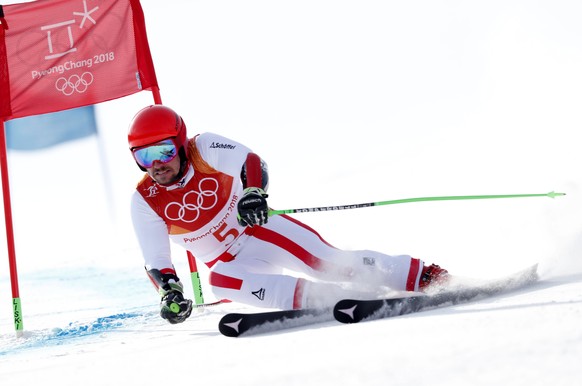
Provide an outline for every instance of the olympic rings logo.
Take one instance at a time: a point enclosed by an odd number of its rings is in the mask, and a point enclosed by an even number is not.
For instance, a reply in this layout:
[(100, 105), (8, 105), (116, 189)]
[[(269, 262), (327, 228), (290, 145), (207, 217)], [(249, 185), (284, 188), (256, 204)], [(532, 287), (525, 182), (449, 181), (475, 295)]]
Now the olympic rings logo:
[(218, 202), (218, 196), (217, 194), (219, 185), (217, 180), (213, 178), (204, 178), (199, 182), (198, 191), (193, 190), (185, 194), (182, 200), (182, 203), (174, 202), (169, 203), (165, 209), (165, 216), (170, 220), (176, 221), (180, 220), (187, 223), (191, 223), (195, 221), (200, 217), (201, 211), (212, 209)]
[(88, 89), (88, 86), (92, 84), (94, 79), (93, 75), (89, 72), (85, 72), (80, 76), (75, 74), (70, 76), (67, 80), (65, 77), (61, 77), (56, 80), (55, 85), (56, 89), (61, 92), (66, 96), (71, 96), (74, 92), (83, 93)]

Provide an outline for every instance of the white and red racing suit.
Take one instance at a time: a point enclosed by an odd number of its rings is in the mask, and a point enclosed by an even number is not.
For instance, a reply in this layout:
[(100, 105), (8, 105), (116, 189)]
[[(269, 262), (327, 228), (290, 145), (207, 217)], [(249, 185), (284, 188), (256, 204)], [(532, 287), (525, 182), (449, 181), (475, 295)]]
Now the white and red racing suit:
[(189, 163), (183, 179), (170, 186), (162, 186), (154, 182), (147, 174), (138, 185), (131, 202), (132, 219), (147, 270), (156, 269), (162, 272), (174, 272), (170, 248), (170, 240), (182, 246), (210, 268), (209, 283), (215, 297), (266, 308), (295, 309), (305, 306), (304, 286), (309, 277), (319, 281), (346, 282), (364, 287), (372, 284), (398, 290), (416, 291), (424, 262), (406, 255), (392, 256), (369, 250), (350, 251), (338, 249), (330, 245), (315, 230), (287, 215), (272, 216), (264, 226), (242, 227), (237, 220), (237, 203), (243, 192), (241, 171), (252, 151), (240, 143), (212, 133), (203, 133), (189, 140), (187, 152)]

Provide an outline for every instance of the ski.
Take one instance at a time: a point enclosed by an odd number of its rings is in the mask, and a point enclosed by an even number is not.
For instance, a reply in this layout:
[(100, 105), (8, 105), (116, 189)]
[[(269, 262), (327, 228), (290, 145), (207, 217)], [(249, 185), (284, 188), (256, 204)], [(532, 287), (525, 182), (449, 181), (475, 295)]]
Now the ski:
[(304, 309), (275, 311), (251, 313), (229, 313), (223, 316), (219, 322), (219, 330), (222, 335), (229, 337), (245, 336), (278, 331), (307, 325), (335, 320), (344, 323), (356, 323), (361, 321), (392, 317), (449, 305), (459, 304), (515, 290), (537, 281), (537, 264), (529, 268), (504, 278), (490, 281), (478, 286), (462, 287), (454, 289), (449, 289), (430, 295), (425, 294), (394, 298), (370, 300), (363, 300), (345, 299), (338, 302), (333, 309), (333, 314), (331, 309)]
[(333, 309), (333, 315), (336, 320), (342, 323), (357, 323), (363, 321), (380, 319), (403, 315), (444, 306), (460, 304), (479, 299), (496, 295), (518, 289), (533, 283), (538, 279), (537, 264), (524, 270), (501, 279), (493, 280), (477, 286), (461, 287), (457, 289), (450, 289), (428, 295), (423, 294), (403, 297), (369, 300), (344, 299), (338, 302)]
[(290, 310), (250, 313), (230, 313), (223, 316), (219, 322), (219, 332), (228, 337), (238, 337), (242, 335), (249, 335), (268, 332), (297, 327), (320, 322), (333, 320), (330, 309), (325, 310), (319, 309), (300, 309), (296, 310)]

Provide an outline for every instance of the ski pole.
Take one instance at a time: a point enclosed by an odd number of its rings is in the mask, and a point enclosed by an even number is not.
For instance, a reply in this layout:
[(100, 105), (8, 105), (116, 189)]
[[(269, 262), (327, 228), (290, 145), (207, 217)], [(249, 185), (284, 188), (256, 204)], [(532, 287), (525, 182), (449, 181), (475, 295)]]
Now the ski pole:
[(191, 276), (192, 283), (195, 303), (196, 305), (200, 305), (204, 304), (204, 300), (202, 291), (202, 287), (198, 270), (195, 258), (191, 252), (187, 250), (187, 254)]
[(482, 195), (460, 196), (448, 196), (426, 197), (410, 198), (394, 200), (356, 204), (331, 206), (280, 210), (269, 210), (269, 216), (294, 213), (315, 212), (352, 209), (377, 206), (427, 201), (440, 201), (463, 200), (492, 199), (511, 198), (534, 197), (548, 197), (553, 198), (566, 195), (566, 193), (557, 193), (553, 192), (542, 194), (516, 194), (494, 195)]
[(191, 274), (191, 279), (193, 288), (194, 298), (195, 303), (192, 307), (199, 309), (200, 311), (204, 308), (217, 305), (226, 303), (230, 303), (231, 301), (227, 299), (221, 299), (213, 302), (205, 303), (202, 290), (202, 284), (200, 279), (200, 275), (197, 266), (196, 259), (193, 254), (189, 251), (187, 251), (188, 262)]
[(221, 304), (230, 303), (230, 301), (226, 299), (222, 299), (220, 300), (208, 303), (202, 303), (193, 305), (193, 308), (197, 308), (199, 309), (209, 307), (216, 306)]

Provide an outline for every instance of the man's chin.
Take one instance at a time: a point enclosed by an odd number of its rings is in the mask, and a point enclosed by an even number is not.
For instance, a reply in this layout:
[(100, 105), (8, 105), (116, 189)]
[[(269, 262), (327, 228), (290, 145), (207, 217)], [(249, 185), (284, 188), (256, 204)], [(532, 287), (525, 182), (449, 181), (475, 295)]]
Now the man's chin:
[(164, 174), (162, 175), (157, 175), (152, 178), (159, 184), (164, 185), (169, 185), (177, 181), (178, 179), (176, 175)]

